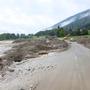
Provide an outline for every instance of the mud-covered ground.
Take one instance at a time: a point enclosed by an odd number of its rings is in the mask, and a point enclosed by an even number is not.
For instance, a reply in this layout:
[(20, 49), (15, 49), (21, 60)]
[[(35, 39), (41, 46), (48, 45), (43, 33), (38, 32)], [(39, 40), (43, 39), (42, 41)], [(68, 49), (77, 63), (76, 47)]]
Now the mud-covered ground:
[(90, 90), (90, 84), (89, 86), (90, 80), (90, 50), (81, 45), (76, 43), (77, 42), (73, 42), (72, 44), (71, 42), (71, 46), (68, 50), (61, 52), (54, 52), (47, 54), (46, 54), (42, 56), (37, 58), (33, 58), (25, 60), (23, 60), (20, 62), (13, 62), (13, 64), (8, 67), (8, 69), (3, 77), (0, 77), (0, 90)]
[[(61, 41), (56, 39), (50, 40), (52, 39), (48, 40), (50, 39), (46, 40), (32, 41), (1, 41), (0, 44), (0, 51), (1, 49), (0, 53), (1, 57), (0, 58), (1, 59), (0, 64), (1, 69), (0, 72), (0, 90), (13, 90), (11, 89), (16, 90), (34, 90), (37, 86), (39, 82), (40, 77), (42, 77), (46, 74), (43, 73), (52, 72), (57, 66), (57, 64), (53, 62), (54, 57), (51, 56), (53, 56), (57, 55), (55, 54), (59, 52), (60, 52), (68, 48), (68, 44), (64, 41)], [(29, 57), (20, 59), (20, 61), (17, 60), (20, 58), (16, 58), (16, 56), (15, 55), (19, 54), (19, 56), (22, 52), (22, 50), (25, 51), (25, 50), (28, 51), (24, 54), (28, 54), (35, 53), (34, 54), (38, 53), (37, 57)], [(9, 56), (7, 59), (7, 55), (8, 55), (12, 56), (13, 52), (15, 52), (15, 54), (10, 58)], [(38, 50), (37, 53), (35, 50), (34, 52), (32, 51), (33, 49)], [(9, 64), (9, 59), (11, 59), (10, 61), (10, 63), (12, 59), (12, 63)], [(18, 53), (17, 49), (19, 49), (20, 47), (20, 51)], [(48, 59), (49, 57), (50, 59), (52, 57), (52, 59), (49, 60)], [(14, 59), (11, 58), (15, 57)], [(17, 59), (16, 61), (14, 60)], [(3, 64), (3, 68), (2, 66)]]
[(59, 50), (60, 51), (62, 51), (68, 48), (68, 43), (63, 40), (60, 40), (56, 38), (49, 38), (45, 39), (41, 39), (29, 40), (17, 40), (12, 43), (16, 45), (9, 51), (7, 52), (6, 53), (5, 60), (6, 58), (9, 62), (16, 61), (14, 62), (19, 62), (23, 60), (26, 60), (30, 58), (35, 58), (40, 56), (41, 55), (47, 54), (51, 52)]
[(10, 66), (14, 63), (16, 62), (17, 64), (17, 62), (26, 61), (29, 59), (34, 58), (40, 57), (44, 55), (47, 55), (53, 52), (58, 52), (56, 51), (60, 52), (65, 50), (68, 49), (68, 45), (69, 47), (68, 43), (62, 40), (60, 40), (56, 38), (50, 38), (46, 39), (42, 39), (28, 40), (23, 40), (7, 41), (0, 41), (0, 74), (3, 78), (7, 70), (11, 71), (9, 72), (13, 72), (15, 71), (11, 68), (7, 68)]
[(86, 36), (82, 36), (78, 38), (77, 41), (80, 45), (81, 44), (90, 49), (90, 37)]

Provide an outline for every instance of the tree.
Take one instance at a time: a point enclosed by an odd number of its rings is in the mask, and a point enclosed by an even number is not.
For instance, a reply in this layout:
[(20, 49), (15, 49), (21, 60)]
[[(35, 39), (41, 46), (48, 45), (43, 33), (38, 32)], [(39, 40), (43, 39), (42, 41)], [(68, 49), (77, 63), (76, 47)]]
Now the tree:
[(59, 28), (61, 29), (57, 29), (57, 36), (60, 37), (64, 37), (65, 36), (65, 32), (63, 28)]
[(77, 28), (76, 35), (81, 35), (81, 31), (82, 30), (78, 29)]
[(26, 35), (24, 34), (22, 34), (21, 33), (20, 38), (26, 38)]
[(84, 29), (79, 30), (81, 31), (81, 35), (88, 35), (88, 30)]
[(58, 26), (58, 29), (60, 29), (60, 26)]
[(60, 32), (61, 34), (61, 30), (59, 29), (57, 29), (57, 37), (61, 37)]
[(68, 32), (68, 34), (73, 35), (73, 30), (70, 28)]

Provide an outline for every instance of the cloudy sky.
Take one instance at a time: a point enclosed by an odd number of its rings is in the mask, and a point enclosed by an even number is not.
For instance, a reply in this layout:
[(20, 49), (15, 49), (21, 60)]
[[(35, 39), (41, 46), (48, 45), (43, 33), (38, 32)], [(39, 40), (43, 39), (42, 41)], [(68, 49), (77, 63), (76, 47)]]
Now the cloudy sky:
[(43, 29), (53, 25), (54, 24), (66, 18), (75, 14), (84, 10), (89, 9), (90, 5), (90, 1), (88, 0), (0, 0), (0, 33), (6, 32), (15, 33), (26, 33), (26, 34), (30, 33), (34, 33), (40, 30), (44, 30)]

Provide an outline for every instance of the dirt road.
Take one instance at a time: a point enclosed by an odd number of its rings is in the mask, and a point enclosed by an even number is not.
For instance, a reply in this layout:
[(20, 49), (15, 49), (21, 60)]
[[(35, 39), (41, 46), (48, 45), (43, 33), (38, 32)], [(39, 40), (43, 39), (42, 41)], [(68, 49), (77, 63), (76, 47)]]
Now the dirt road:
[(57, 55), (58, 56), (54, 59), (58, 64), (58, 68), (53, 71), (52, 73), (46, 74), (44, 78), (42, 78), (39, 84), (35, 90), (90, 90), (90, 50), (89, 50), (86, 48), (78, 44), (74, 43), (73, 43), (71, 48), (67, 51)]
[[(14, 66), (15, 72), (14, 72), (11, 74), (6, 75), (5, 79), (6, 78), (7, 78), (6, 81), (1, 82), (0, 86), (0, 90), (90, 90), (90, 50), (84, 47), (83, 46), (76, 43), (72, 43), (71, 46), (71, 48), (66, 51), (58, 53), (51, 54), (47, 56), (38, 58), (36, 59), (28, 60), (27, 62)], [(16, 74), (16, 78), (15, 76)]]

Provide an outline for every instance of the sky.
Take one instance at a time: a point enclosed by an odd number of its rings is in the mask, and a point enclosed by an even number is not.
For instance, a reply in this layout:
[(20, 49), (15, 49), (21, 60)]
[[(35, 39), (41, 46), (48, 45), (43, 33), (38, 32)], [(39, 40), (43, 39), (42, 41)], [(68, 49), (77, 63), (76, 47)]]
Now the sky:
[(81, 12), (90, 8), (90, 0), (0, 0), (0, 33), (23, 33), (27, 34), (31, 33), (35, 33), (39, 31), (44, 30), (48, 27), (49, 27), (67, 18), (68, 17), (73, 15), (79, 12)]

